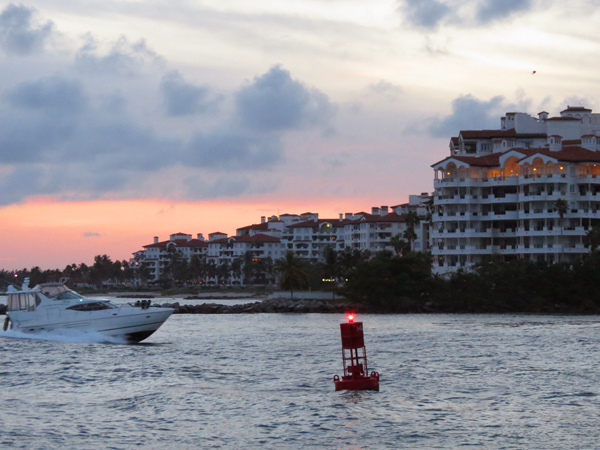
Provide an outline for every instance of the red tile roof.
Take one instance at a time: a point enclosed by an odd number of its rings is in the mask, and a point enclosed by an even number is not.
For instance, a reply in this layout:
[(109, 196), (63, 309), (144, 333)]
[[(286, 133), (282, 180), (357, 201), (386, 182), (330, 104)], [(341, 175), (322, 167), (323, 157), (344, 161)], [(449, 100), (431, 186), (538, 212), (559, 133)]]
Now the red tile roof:
[(510, 129), (508, 130), (461, 130), (459, 134), (465, 139), (481, 139), (504, 138), (545, 138), (548, 136), (544, 133), (517, 133), (515, 129)]
[(169, 240), (151, 244), (142, 246), (145, 248), (166, 248), (168, 244), (176, 244), (174, 245), (181, 248), (188, 247), (207, 247), (208, 242), (195, 239), (188, 240), (186, 239), (177, 239), (173, 240)]
[(226, 238), (222, 238), (213, 240), (207, 243), (210, 244), (221, 244), (233, 242), (234, 243), (279, 243), (280, 239), (272, 236), (261, 234), (256, 234), (252, 236), (246, 234), (241, 236), (233, 236)]
[(248, 231), (250, 230), (265, 231), (269, 230), (269, 222), (264, 222), (266, 223), (254, 224), (243, 227), (238, 228), (236, 231)]
[(340, 221), (338, 217), (337, 219), (324, 219), (310, 220), (302, 222), (291, 224), (287, 227), (288, 229), (295, 228), (319, 228), (322, 224), (328, 223), (334, 226), (341, 226), (345, 220)]
[(566, 112), (573, 112), (577, 111), (581, 112), (586, 111), (590, 112), (593, 110), (584, 107), (582, 106), (568, 106), (566, 110), (561, 111), (561, 113)]
[(349, 224), (353, 224), (365, 222), (372, 223), (377, 222), (392, 223), (401, 222), (405, 222), (405, 215), (400, 215), (396, 213), (392, 212), (384, 215), (380, 215), (366, 214), (361, 218), (346, 222)]
[(546, 121), (580, 121), (581, 119), (574, 117), (553, 117), (546, 119)]
[(252, 236), (248, 235), (238, 236), (234, 237), (235, 242), (251, 242), (272, 243), (279, 243), (281, 239), (268, 235), (260, 234), (256, 234)]
[(504, 152), (487, 155), (479, 157), (475, 156), (451, 156), (432, 165), (432, 167), (449, 160), (454, 159), (465, 163), (470, 166), (481, 167), (499, 167), (499, 157), (509, 152), (514, 151), (524, 154), (528, 157), (537, 154), (548, 156), (560, 161), (571, 162), (591, 162), (595, 163), (600, 162), (600, 152), (593, 151), (585, 149), (579, 146), (567, 146), (558, 151), (550, 151), (547, 147), (541, 148), (515, 148)]

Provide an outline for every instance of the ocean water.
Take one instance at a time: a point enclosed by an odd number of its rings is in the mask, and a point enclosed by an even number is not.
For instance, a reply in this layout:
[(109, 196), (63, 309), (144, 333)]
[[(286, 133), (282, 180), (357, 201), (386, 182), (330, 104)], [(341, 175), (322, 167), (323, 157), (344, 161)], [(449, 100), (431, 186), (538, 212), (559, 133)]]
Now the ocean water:
[(600, 449), (600, 316), (447, 315), (362, 315), (370, 369), (381, 373), (380, 392), (335, 392), (332, 377), (342, 373), (339, 323), (346, 319), (340, 315), (298, 314), (259, 314), (255, 315), (173, 315), (158, 332), (139, 345), (100, 342), (103, 338), (93, 335), (47, 335), (34, 338), (12, 331), (0, 333), (0, 448), (41, 449), (354, 449), (453, 449), (463, 447), (494, 449)]

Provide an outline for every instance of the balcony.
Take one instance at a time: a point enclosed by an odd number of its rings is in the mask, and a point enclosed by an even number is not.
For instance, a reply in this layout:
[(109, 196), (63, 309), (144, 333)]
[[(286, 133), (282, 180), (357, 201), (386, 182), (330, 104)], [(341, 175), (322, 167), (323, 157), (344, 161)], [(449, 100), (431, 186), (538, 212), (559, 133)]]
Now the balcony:
[(540, 173), (536, 173), (532, 174), (528, 174), (521, 177), (528, 182), (534, 182), (532, 183), (540, 182), (544, 183), (550, 180), (554, 181), (564, 179), (566, 178), (566, 174), (562, 173), (554, 173), (550, 174)]
[(519, 217), (519, 211), (513, 211), (497, 212), (490, 211), (482, 213), (481, 221), (482, 220), (517, 220)]

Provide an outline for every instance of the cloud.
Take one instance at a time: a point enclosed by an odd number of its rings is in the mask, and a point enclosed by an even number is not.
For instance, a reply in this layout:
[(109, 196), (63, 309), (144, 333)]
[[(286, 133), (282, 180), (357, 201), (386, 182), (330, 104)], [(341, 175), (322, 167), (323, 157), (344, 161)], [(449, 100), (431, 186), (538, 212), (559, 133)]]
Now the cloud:
[(41, 172), (37, 167), (21, 166), (7, 174), (0, 175), (0, 206), (22, 202), (27, 196), (42, 194), (37, 187), (41, 181)]
[[(264, 192), (274, 189), (272, 176), (267, 182), (265, 176), (287, 160), (285, 142), (289, 142), (285, 133), (301, 130), (329, 131), (336, 108), (324, 93), (294, 78), (290, 72), (275, 66), (232, 89), (227, 98), (210, 85), (190, 81), (180, 72), (169, 68), (164, 59), (142, 40), (132, 43), (125, 36), (107, 45), (88, 34), (81, 45), (52, 48), (39, 60), (18, 59), (11, 72), (0, 72), (0, 205), (18, 203), (35, 196), (47, 196), (59, 200), (76, 200), (142, 198), (216, 198)], [(32, 24), (31, 18), (36, 10), (10, 7), (2, 13), (6, 45), (6, 15), (15, 9), (27, 18), (21, 28), (31, 31), (42, 30)], [(392, 85), (378, 85), (375, 89), (391, 92)], [(0, 63), (4, 64), (8, 56), (0, 54)]]
[(500, 1), (494, 0), (482, 0), (477, 5), (476, 15), (477, 23), (481, 25), (485, 25), (494, 21), (504, 19), (517, 12), (524, 12), (531, 9), (533, 5), (532, 0), (504, 0)]
[(370, 95), (374, 95), (379, 97), (383, 97), (387, 99), (396, 100), (404, 91), (401, 87), (389, 82), (382, 80), (378, 81), (380, 82), (369, 84), (366, 89), (366, 94), (370, 96)]
[(209, 100), (210, 89), (206, 87), (198, 86), (186, 82), (179, 72), (172, 72), (162, 77), (160, 88), (163, 96), (166, 109), (169, 116), (184, 116), (205, 113), (215, 109), (216, 103), (221, 99), (213, 100)]
[(26, 56), (40, 51), (44, 48), (44, 44), (54, 31), (54, 25), (51, 21), (44, 24), (38, 24), (34, 23), (33, 18), (35, 10), (21, 5), (9, 4), (0, 15), (0, 46), (8, 55)]
[(83, 235), (86, 238), (101, 237), (102, 235), (100, 233), (96, 232), (84, 232)]
[(416, 28), (433, 31), (442, 26), (450, 25), (461, 27), (481, 27), (497, 21), (505, 20), (517, 13), (524, 13), (534, 8), (533, 0), (505, 0), (501, 1), (495, 0), (398, 0), (398, 9), (408, 24)]
[(314, 88), (309, 88), (292, 78), (290, 73), (279, 66), (274, 66), (266, 74), (254, 78), (253, 82), (245, 85), (236, 93), (235, 100), (240, 123), (248, 128), (260, 131), (282, 131), (294, 129), (301, 129), (313, 126), (326, 126), (335, 111), (335, 107), (330, 102), (326, 95)]
[(400, 2), (400, 10), (406, 14), (406, 19), (414, 26), (431, 30), (435, 29), (451, 12), (451, 8), (444, 3), (436, 0), (404, 0)]
[(21, 108), (54, 110), (59, 113), (78, 113), (84, 111), (87, 106), (87, 100), (82, 83), (76, 80), (68, 79), (56, 76), (39, 79), (35, 81), (23, 82), (6, 92), (4, 96), (8, 101), (11, 107)]
[(148, 47), (144, 39), (131, 44), (126, 37), (120, 37), (109, 49), (105, 55), (101, 53), (100, 45), (89, 33), (86, 37), (86, 42), (80, 49), (75, 57), (75, 62), (78, 69), (85, 73), (99, 75), (114, 74), (124, 76), (138, 76), (144, 67), (162, 66), (165, 60)]
[(437, 118), (432, 121), (429, 130), (430, 134), (435, 137), (447, 137), (456, 136), (460, 130), (467, 129), (471, 130), (482, 129), (499, 129), (499, 119), (498, 112), (504, 101), (504, 96), (496, 96), (487, 101), (479, 100), (471, 95), (466, 95), (459, 97), (452, 101), (452, 113), (444, 118)]
[(242, 195), (251, 189), (251, 183), (248, 177), (235, 177), (224, 175), (226, 176), (220, 176), (215, 180), (208, 180), (204, 177), (194, 176), (188, 177), (184, 180), (184, 184), (187, 190), (187, 198), (191, 200), (202, 198), (209, 198), (211, 199), (227, 197), (236, 197)]
[(277, 135), (264, 134), (255, 136), (249, 134), (237, 133), (229, 130), (225, 132), (215, 131), (208, 134), (197, 134), (188, 145), (186, 150), (185, 161), (196, 167), (225, 169), (230, 170), (237, 170), (260, 169), (274, 165), (282, 160), (283, 148), (282, 143)]

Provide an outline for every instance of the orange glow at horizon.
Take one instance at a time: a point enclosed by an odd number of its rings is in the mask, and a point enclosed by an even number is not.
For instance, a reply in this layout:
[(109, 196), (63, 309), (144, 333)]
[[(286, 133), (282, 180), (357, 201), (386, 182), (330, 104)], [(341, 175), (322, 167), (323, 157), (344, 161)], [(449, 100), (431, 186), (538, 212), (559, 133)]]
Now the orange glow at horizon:
[[(70, 264), (93, 264), (94, 256), (106, 254), (113, 260), (129, 260), (133, 253), (152, 243), (155, 235), (162, 241), (168, 240), (170, 235), (179, 232), (190, 234), (195, 238), (201, 232), (207, 240), (209, 234), (217, 231), (235, 235), (236, 229), (248, 225), (260, 223), (261, 216), (269, 217), (286, 213), (299, 214), (306, 212), (318, 213), (320, 218), (338, 218), (340, 212), (354, 212), (363, 211), (372, 206), (368, 199), (354, 198), (346, 201), (336, 198), (333, 206), (329, 201), (311, 200), (271, 200), (262, 202), (237, 200), (233, 201), (173, 202), (158, 200), (63, 202), (40, 198), (23, 203), (0, 208), (0, 269), (13, 270), (39, 266), (42, 270), (53, 269), (63, 269)], [(285, 209), (278, 209), (285, 203)]]

